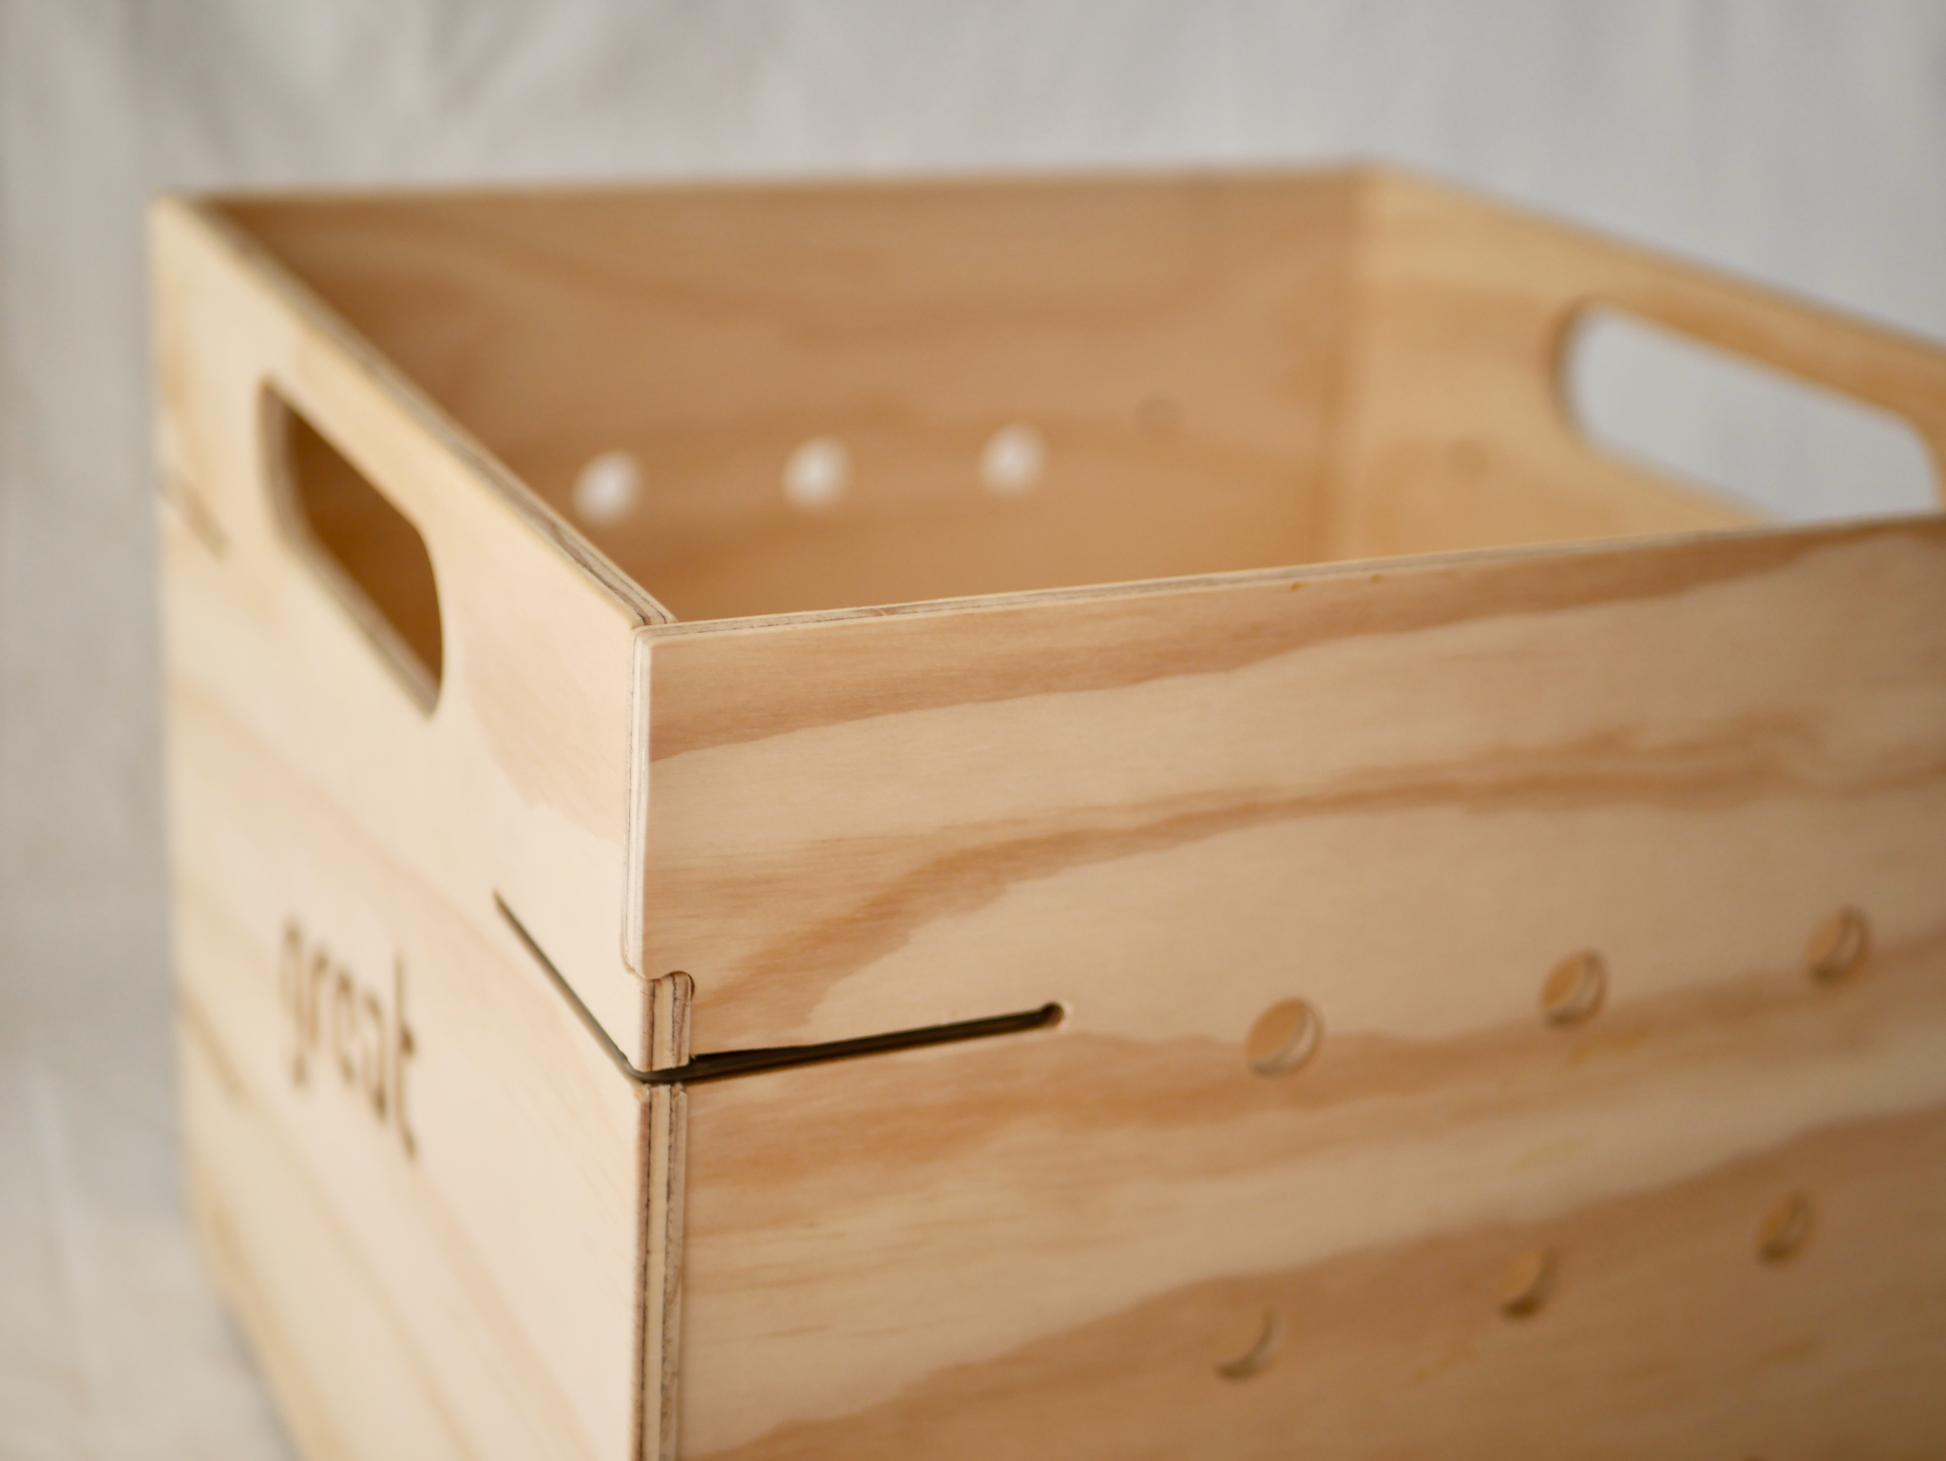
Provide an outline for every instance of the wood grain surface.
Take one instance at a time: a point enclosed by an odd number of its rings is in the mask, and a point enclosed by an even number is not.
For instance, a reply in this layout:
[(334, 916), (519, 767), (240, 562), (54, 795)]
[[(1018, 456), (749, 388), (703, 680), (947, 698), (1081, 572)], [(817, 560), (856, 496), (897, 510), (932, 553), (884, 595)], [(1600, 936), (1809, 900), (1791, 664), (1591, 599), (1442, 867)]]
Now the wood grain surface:
[(1352, 317), (1358, 347), (1343, 398), (1330, 544), (1333, 557), (1361, 557), (1722, 526), (1754, 520), (1745, 508), (1679, 487), (1624, 459), (1591, 448), (1568, 407), (1561, 369), (1571, 336), (1585, 313), (1596, 306), (1651, 321), (1684, 336), (1896, 414), (1926, 443), (1937, 475), (1946, 475), (1946, 358), (1934, 345), (1724, 276), (1577, 231), (1549, 226), (1408, 175), (1374, 173), (1361, 184)]
[[(1938, 1306), (1820, 1329), (1837, 1291), (1781, 1277), (1752, 1308), (1757, 1225), (1796, 1189), (1862, 1226), (1812, 1239), (1856, 1296), (1942, 1282), (1925, 1227), (1941, 1201), (1937, 1115), (1946, 1098), (1946, 527), (1926, 521), (1462, 559), (1069, 603), (658, 638), (648, 962), (692, 975), (698, 1048), (782, 1043), (1063, 1001), (1061, 1028), (995, 1044), (692, 1091), (682, 1357), (686, 1453), (971, 1454), (1004, 1433), (1018, 1454), (1125, 1454), (1138, 1432), (1160, 1453), (1196, 1453), (1211, 1413), (1234, 1404), (1218, 1454), (1340, 1453), (1382, 1404), (1404, 1454), (1487, 1454), (1594, 1412), (1609, 1455), (1760, 1444), (1768, 1390), (1866, 1372), (1903, 1401), (1858, 1434), (1874, 1455), (1932, 1429), (1915, 1376), (1946, 1359)], [(1560, 1247), (1562, 1304), (1583, 1304), (1585, 1385), (1562, 1389), (1556, 1344), (1510, 1337), (1481, 1289), (1536, 1242)], [(1243, 1044), (1262, 1010), (1298, 996), (1323, 1015), (1319, 1054), (1287, 1077), (1254, 1076)], [(1836, 987), (1812, 979), (1806, 948), (1822, 920), (1851, 905), (1871, 920), (1870, 966)], [(1287, 1348), (1336, 1356), (1321, 1372), (1299, 1356), (1232, 1396), (1210, 1367), (1247, 1350), (1267, 1308), (1292, 1326)], [(1609, 970), (1602, 1008), (1564, 1031), (1541, 1008), (1549, 972), (1584, 948)], [(1648, 1283), (1653, 1242), (1711, 1214), (1686, 1276)], [(1420, 1407), (1400, 1384), (1465, 1336), (1477, 1352)], [(1306, 1298), (1351, 1286), (1390, 1321), (1314, 1320)], [(1852, 1432), (1858, 1411), (1826, 1405), (1798, 1446)], [(787, 661), (822, 671), (793, 719), (781, 690)], [(1790, 1364), (1768, 1362), (1775, 1325), (1821, 1338)], [(1528, 1383), (1542, 1413), (1511, 1421), (1489, 1397)], [(1882, 1233), (1848, 1182), (1885, 1183)], [(1879, 1177), (1848, 1175), (1864, 1150), (1892, 1153)], [(1422, 1278), (1452, 1299), (1407, 1303)], [(1596, 1297), (1569, 1295), (1592, 1263)]]
[[(1915, 1456), (1940, 1447), (1946, 1318), (1946, 518), (1778, 528), (1594, 451), (1561, 407), (1557, 354), (1583, 308), (1620, 307), (1898, 412), (1946, 452), (1946, 363), (1902, 337), (1382, 173), (225, 201), (157, 212), (174, 847), (189, 1140), (199, 1222), (307, 1449), (317, 1455), (808, 1456)], [(1054, 1028), (646, 1093), (616, 1068), (493, 908), (503, 899), (629, 1063), (886, 1034), (1060, 1004)], [(631, 511), (597, 522), (576, 496), (583, 465), (619, 448), (643, 469)], [(792, 453), (818, 440), (844, 446), (843, 490), (810, 506), (787, 491)], [(1019, 427), (1046, 453), (1026, 487), (982, 485), (982, 452)], [(393, 512), (426, 547), (434, 595), (357, 591), (361, 571), (417, 559)]]
[[(1330, 174), (1306, 179), (975, 183), (934, 187), (739, 188), (230, 203), (227, 209), (567, 518), (576, 472), (603, 451), (633, 452), (646, 476), (640, 508), (617, 524), (581, 524), (601, 548), (683, 619), (707, 619), (1223, 570), (1319, 559), (1329, 426), (1343, 342), (1353, 182)], [(818, 438), (842, 441), (854, 465), (841, 511), (797, 512), (777, 488), (792, 449)], [(1046, 489), (1008, 496), (983, 489), (977, 467), (983, 442), (1016, 422), (1031, 425), (1047, 443)]]
[[(640, 1430), (649, 1149), (667, 1149), (672, 1107), (641, 1105), (494, 911), (499, 892), (573, 972), (581, 996), (637, 1060), (649, 1060), (643, 986), (623, 963), (631, 838), (635, 633), (654, 606), (594, 559), (577, 560), (536, 525), (546, 511), (455, 444), (453, 433), (208, 214), (167, 203), (155, 215), (163, 468), (178, 503), (163, 514), (172, 861), (191, 1191), (205, 1240), (307, 1453), (322, 1456), (623, 1457), (660, 1444)], [(275, 390), (406, 516), (431, 553), (443, 632), (443, 672), (431, 703), (397, 674), (294, 524), (268, 390)]]

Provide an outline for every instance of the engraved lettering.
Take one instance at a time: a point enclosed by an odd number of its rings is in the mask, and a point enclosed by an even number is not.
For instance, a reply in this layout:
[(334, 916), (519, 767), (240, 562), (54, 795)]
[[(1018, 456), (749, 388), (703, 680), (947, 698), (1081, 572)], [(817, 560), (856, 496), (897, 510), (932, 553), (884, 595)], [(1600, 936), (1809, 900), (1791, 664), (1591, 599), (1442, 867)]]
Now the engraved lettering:
[(304, 1002), (301, 1009), (303, 1034), (308, 1054), (314, 1054), (318, 1049), (320, 1037), (320, 1012), (322, 1005), (322, 990), (329, 973), (329, 956), (320, 948), (312, 952), (304, 987)]
[(341, 966), (334, 971), (332, 990), (331, 1019), (332, 1049), (341, 1079), (348, 1085), (354, 1084), (355, 1072), (349, 1046), (355, 1011), (355, 990), (349, 973)]
[(294, 921), (286, 921), (279, 957), (279, 994), (288, 1016), (287, 1022), (292, 1039), (289, 1061), (291, 1078), (295, 1086), (303, 1087), (309, 1076), (301, 1013), (304, 1001), (304, 951), (301, 931)]
[(407, 1119), (405, 1092), (406, 1065), (416, 1050), (416, 1041), (405, 1014), (406, 972), (404, 957), (395, 957), (388, 1005), (384, 988), (368, 984), (321, 943), (308, 938), (295, 918), (286, 920), (278, 957), (278, 994), (290, 1042), (288, 1068), (293, 1087), (306, 1089), (315, 1069), (335, 1070), (346, 1090), (363, 1101), (379, 1124), (395, 1130), (409, 1158), (416, 1157), (417, 1143)]
[(383, 1123), (386, 1117), (387, 1101), (385, 1082), (385, 1064), (386, 1022), (378, 996), (367, 989), (362, 995), (362, 1008), (367, 1018), (365, 1022), (369, 1037), (360, 1043), (359, 1066), (359, 1080), (378, 1120)]
[(416, 1157), (416, 1140), (406, 1118), (405, 1083), (405, 1062), (416, 1051), (416, 1042), (405, 1014), (405, 970), (403, 956), (395, 958), (393, 1011), (395, 1037), (391, 1044), (393, 1057), (392, 1102), (396, 1126), (409, 1157)]

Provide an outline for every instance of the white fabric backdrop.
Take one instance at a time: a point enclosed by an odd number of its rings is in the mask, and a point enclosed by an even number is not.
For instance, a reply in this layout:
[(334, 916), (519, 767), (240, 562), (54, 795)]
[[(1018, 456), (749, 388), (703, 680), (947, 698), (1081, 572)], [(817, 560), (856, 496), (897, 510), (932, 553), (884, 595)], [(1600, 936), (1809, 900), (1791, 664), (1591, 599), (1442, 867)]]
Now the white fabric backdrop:
[(1405, 162), (1946, 338), (1946, 4), (1532, 0), (1258, 3), (1247, 0), (825, 0), (756, 4), (326, 0), (0, 0), (0, 1456), (274, 1458), (288, 1453), (248, 1362), (195, 1264), (179, 1210), (164, 944), (141, 207), (153, 189), (241, 184), (849, 172), (1377, 157)]

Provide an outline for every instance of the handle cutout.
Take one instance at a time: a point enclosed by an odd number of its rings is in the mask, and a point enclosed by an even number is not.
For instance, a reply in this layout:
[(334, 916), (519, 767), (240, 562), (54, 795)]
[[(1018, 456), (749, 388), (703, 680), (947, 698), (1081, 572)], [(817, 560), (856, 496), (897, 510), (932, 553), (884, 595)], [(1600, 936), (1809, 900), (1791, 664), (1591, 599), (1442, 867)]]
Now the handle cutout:
[(267, 387), (264, 406), (268, 475), (292, 538), (420, 708), (429, 715), (437, 702), (443, 670), (443, 633), (436, 578), (426, 541), (411, 521), (287, 401)]
[(1934, 466), (1924, 440), (1897, 414), (1755, 363), (1624, 312), (1598, 306), (1582, 310), (1571, 327), (1562, 359), (1561, 384), (1573, 420), (1597, 447), (1791, 521), (1814, 521), (1924, 513), (1936, 507)]

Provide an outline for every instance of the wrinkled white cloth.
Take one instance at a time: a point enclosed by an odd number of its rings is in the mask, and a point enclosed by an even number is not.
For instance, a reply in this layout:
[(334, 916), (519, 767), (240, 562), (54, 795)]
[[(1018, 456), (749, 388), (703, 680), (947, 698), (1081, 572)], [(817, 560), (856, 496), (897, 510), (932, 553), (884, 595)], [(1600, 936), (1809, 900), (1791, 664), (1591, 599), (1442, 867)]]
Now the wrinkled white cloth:
[[(1946, 339), (1946, 8), (1934, 3), (1674, 3), (1172, 0), (796, 0), (792, 3), (454, 0), (148, 0), (0, 0), (0, 1457), (218, 1461), (289, 1454), (244, 1348), (213, 1298), (185, 1232), (174, 1130), (161, 823), (141, 207), (152, 190), (246, 185), (1291, 162), (1355, 156), (1396, 160)], [(1798, 451), (1771, 451), (1764, 469), (1794, 511), (1843, 512), (1852, 485), (1797, 470)]]

